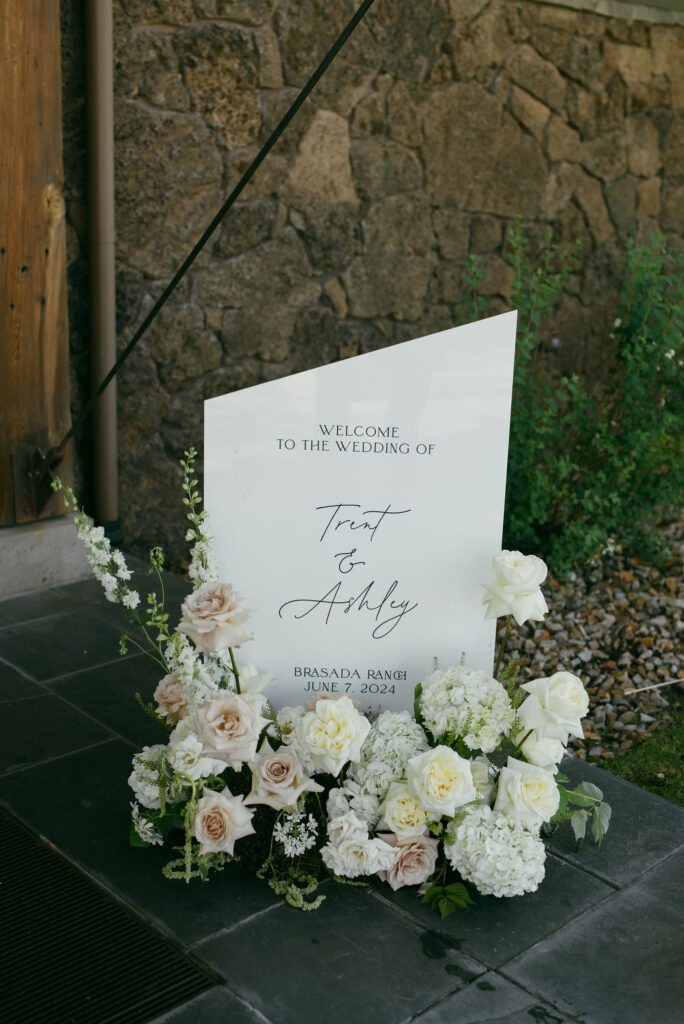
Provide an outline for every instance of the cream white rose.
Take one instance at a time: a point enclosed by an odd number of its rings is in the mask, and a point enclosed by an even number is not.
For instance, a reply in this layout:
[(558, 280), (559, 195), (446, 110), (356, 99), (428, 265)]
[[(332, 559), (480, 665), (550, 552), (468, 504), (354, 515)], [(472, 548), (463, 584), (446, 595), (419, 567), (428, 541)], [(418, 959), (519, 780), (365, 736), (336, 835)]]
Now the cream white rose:
[(205, 754), (224, 761), (238, 771), (242, 764), (251, 762), (255, 759), (260, 733), (269, 723), (261, 714), (263, 699), (260, 695), (240, 695), (231, 693), (223, 697), (219, 697), (204, 705), (196, 712), (195, 721), (197, 733), (204, 746)]
[(156, 711), (159, 717), (171, 722), (178, 721), (185, 717), (188, 712), (188, 707), (182, 695), (179, 677), (175, 672), (165, 676), (158, 684), (154, 692), (153, 698), (157, 703)]
[(450, 748), (445, 746), (439, 746), (409, 759), (407, 767), (407, 779), (409, 788), (418, 798), (429, 816), (438, 818), (445, 815), (453, 818), (456, 808), (478, 799), (478, 793), (473, 783), (470, 762), (463, 758)]
[(535, 729), (530, 732), (521, 732), (512, 741), (517, 744), (524, 740), (519, 748), (526, 760), (532, 764), (546, 769), (553, 772), (565, 753), (566, 748), (561, 740), (548, 736), (540, 735)]
[(193, 825), (193, 835), (200, 844), (200, 854), (224, 852), (233, 855), (235, 842), (239, 839), (255, 832), (251, 820), (254, 812), (244, 807), (243, 796), (233, 796), (227, 789), (219, 793), (205, 788), (202, 797), (198, 803)]
[(252, 634), (244, 624), (251, 614), (251, 610), (245, 600), (233, 590), (231, 585), (218, 582), (210, 582), (204, 584), (186, 598), (181, 607), (182, 616), (177, 629), (191, 638), (198, 649), (207, 652), (217, 652), (228, 647), (238, 647), (252, 638)]
[(494, 580), (483, 585), (485, 592), (483, 603), (487, 605), (485, 619), (513, 615), (519, 625), (529, 620), (542, 620), (547, 611), (548, 607), (540, 588), (547, 575), (547, 566), (541, 559), (534, 555), (525, 556), (521, 552), (505, 550), (493, 558)]
[(553, 774), (537, 766), (509, 757), (506, 767), (502, 768), (499, 774), (497, 795), (493, 811), (506, 815), (510, 819), (531, 830), (538, 831), (541, 825), (552, 817), (558, 809), (560, 796)]
[(569, 672), (561, 671), (549, 677), (536, 679), (522, 686), (530, 695), (518, 711), (528, 729), (533, 728), (543, 735), (556, 738), (566, 743), (569, 735), (583, 737), (581, 719), (587, 714), (589, 707), (588, 695), (579, 677)]
[(353, 811), (347, 811), (328, 820), (327, 830), (330, 843), (337, 845), (344, 840), (362, 837), (368, 838), (368, 826), (366, 822), (358, 817)]
[(395, 891), (403, 886), (423, 884), (434, 872), (438, 854), (438, 841), (426, 836), (417, 836), (399, 839), (395, 834), (380, 834), (381, 838), (395, 849), (396, 858), (389, 869), (379, 871), (378, 876), (382, 881), (386, 881)]
[(172, 732), (169, 739), (169, 745), (172, 751), (172, 764), (175, 771), (186, 775), (195, 780), (214, 774), (218, 774), (225, 770), (226, 764), (222, 760), (204, 755), (203, 745), (197, 734), (193, 731), (188, 721), (184, 719)]
[(396, 856), (395, 850), (388, 844), (377, 838), (371, 840), (366, 833), (365, 837), (357, 835), (342, 840), (337, 843), (329, 843), (321, 849), (321, 856), (328, 869), (338, 876), (353, 878), (362, 875), (370, 875), (391, 868)]
[(296, 742), (310, 757), (316, 770), (337, 775), (345, 764), (352, 760), (358, 759), (361, 747), (370, 729), (370, 724), (366, 718), (358, 712), (349, 698), (343, 697), (338, 700), (318, 700), (314, 711), (307, 712), (296, 725)]
[(282, 810), (295, 807), (299, 797), (304, 791), (323, 792), (323, 787), (307, 776), (295, 751), (285, 745), (274, 751), (265, 739), (252, 769), (252, 788), (245, 800), (245, 804), (265, 804), (276, 810)]
[(394, 782), (390, 787), (384, 802), (380, 808), (380, 813), (386, 827), (402, 840), (408, 838), (422, 835), (425, 831), (427, 826), (427, 815), (418, 798), (405, 784)]

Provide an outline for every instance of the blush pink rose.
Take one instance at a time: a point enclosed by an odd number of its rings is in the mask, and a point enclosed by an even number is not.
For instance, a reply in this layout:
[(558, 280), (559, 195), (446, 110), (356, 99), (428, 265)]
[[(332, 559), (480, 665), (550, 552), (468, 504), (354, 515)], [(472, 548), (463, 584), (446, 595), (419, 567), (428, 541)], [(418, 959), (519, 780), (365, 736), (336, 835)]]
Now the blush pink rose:
[(270, 723), (260, 714), (264, 698), (260, 695), (240, 695), (231, 692), (224, 697), (219, 697), (204, 705), (196, 712), (195, 719), (196, 732), (202, 742), (204, 755), (220, 759), (236, 770), (244, 763), (254, 761), (261, 731)]
[(254, 812), (244, 806), (243, 796), (234, 796), (226, 789), (220, 793), (205, 788), (202, 797), (198, 803), (193, 825), (193, 835), (200, 844), (200, 854), (224, 852), (233, 855), (235, 842), (239, 839), (255, 832), (251, 820)]
[(283, 746), (274, 752), (267, 739), (260, 749), (258, 757), (252, 768), (252, 790), (245, 800), (246, 804), (265, 804), (277, 810), (293, 808), (302, 792), (323, 792), (323, 787), (307, 776), (296, 753), (291, 747)]
[(188, 707), (182, 695), (179, 679), (177, 673), (171, 673), (163, 678), (156, 687), (153, 698), (157, 703), (157, 713), (159, 717), (174, 722), (178, 722), (188, 714)]
[(390, 845), (395, 847), (397, 855), (391, 868), (385, 871), (377, 872), (379, 878), (387, 883), (395, 890), (407, 885), (419, 885), (425, 882), (434, 872), (438, 854), (438, 841), (426, 836), (413, 837), (402, 840), (392, 833), (382, 834), (378, 837)]
[(177, 628), (191, 638), (198, 649), (207, 652), (217, 652), (228, 647), (238, 647), (252, 638), (252, 634), (244, 624), (251, 614), (251, 610), (245, 600), (233, 590), (231, 585), (218, 582), (212, 582), (204, 584), (186, 598), (181, 607), (182, 616)]

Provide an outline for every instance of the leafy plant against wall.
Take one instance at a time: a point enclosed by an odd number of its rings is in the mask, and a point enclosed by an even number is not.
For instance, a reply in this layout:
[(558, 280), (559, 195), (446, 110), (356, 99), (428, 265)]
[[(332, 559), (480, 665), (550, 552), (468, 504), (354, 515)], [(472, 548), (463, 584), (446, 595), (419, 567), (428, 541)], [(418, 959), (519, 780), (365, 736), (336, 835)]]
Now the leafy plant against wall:
[[(684, 355), (684, 253), (676, 259), (667, 252), (665, 239), (656, 235), (646, 248), (628, 242), (625, 272), (615, 316), (612, 358), (601, 384), (577, 376), (549, 377), (544, 351), (545, 327), (575, 262), (576, 251), (563, 258), (549, 240), (537, 268), (529, 266), (524, 226), (519, 223), (511, 235), (511, 264), (514, 272), (513, 301), (519, 312), (503, 544), (523, 551), (541, 551), (558, 574), (619, 546), (649, 560), (658, 557), (658, 540), (650, 526), (662, 511), (680, 501), (684, 490)], [(471, 259), (466, 273), (468, 313), (480, 315), (477, 262)]]

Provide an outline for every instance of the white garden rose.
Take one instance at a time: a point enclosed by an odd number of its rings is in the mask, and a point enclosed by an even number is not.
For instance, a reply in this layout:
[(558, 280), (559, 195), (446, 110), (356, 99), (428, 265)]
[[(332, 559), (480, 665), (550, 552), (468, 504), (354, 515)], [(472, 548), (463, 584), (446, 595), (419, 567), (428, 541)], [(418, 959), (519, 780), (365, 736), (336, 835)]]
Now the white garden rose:
[(336, 843), (329, 843), (320, 850), (322, 859), (330, 871), (339, 876), (353, 878), (363, 875), (371, 875), (391, 868), (396, 858), (396, 850), (379, 838), (372, 839), (358, 835), (345, 838)]
[(233, 590), (231, 585), (218, 582), (206, 582), (184, 600), (181, 607), (182, 616), (177, 629), (191, 638), (199, 650), (214, 653), (228, 647), (238, 647), (252, 638), (252, 634), (244, 624), (251, 614), (251, 610), (245, 600)]
[(358, 759), (361, 747), (370, 729), (370, 722), (356, 710), (352, 701), (347, 697), (343, 697), (338, 700), (318, 700), (314, 711), (307, 712), (298, 723), (296, 727), (296, 743), (300, 745), (310, 757), (316, 770), (338, 775), (344, 765), (350, 761)]
[(379, 879), (388, 883), (394, 891), (406, 885), (422, 885), (434, 872), (438, 854), (439, 841), (426, 836), (418, 836), (402, 838), (390, 833), (379, 837), (395, 849), (396, 856), (391, 868), (377, 872)]
[(304, 792), (323, 792), (323, 787), (307, 776), (293, 748), (282, 746), (275, 752), (266, 739), (252, 767), (252, 788), (245, 800), (245, 804), (264, 804), (276, 810), (282, 810), (295, 807), (299, 796)]
[(559, 808), (560, 794), (553, 774), (540, 767), (509, 757), (507, 764), (499, 773), (497, 795), (493, 809), (530, 830), (538, 831), (542, 824), (550, 820)]
[(439, 818), (444, 815), (453, 817), (456, 809), (478, 798), (478, 794), (473, 783), (470, 762), (463, 758), (450, 748), (445, 746), (439, 746), (409, 759), (407, 771), (409, 788), (418, 798), (423, 807), (430, 817)]
[(511, 897), (535, 891), (544, 877), (545, 869), (545, 846), (538, 836), (525, 830), (519, 825), (504, 815), (495, 813), (486, 805), (481, 804), (467, 809), (462, 820), (449, 823), (445, 850), (452, 866), (465, 879), (473, 883), (481, 894), (502, 897)]
[[(327, 829), (329, 842), (333, 844), (337, 844), (346, 839), (362, 837), (368, 838), (368, 827), (366, 822), (358, 817), (353, 811), (346, 811), (341, 814), (328, 820)], [(330, 803), (327, 808), (330, 809)]]
[(589, 707), (588, 695), (579, 677), (566, 671), (560, 671), (549, 677), (536, 679), (522, 686), (535, 700), (527, 699), (518, 711), (528, 728), (534, 728), (546, 736), (551, 736), (566, 742), (569, 735), (583, 737), (581, 719), (587, 714)]
[(486, 591), (482, 602), (487, 605), (486, 619), (512, 615), (520, 626), (527, 620), (542, 620), (547, 611), (548, 607), (540, 588), (547, 575), (547, 565), (535, 555), (524, 556), (521, 552), (505, 550), (493, 558), (494, 580), (482, 585)]
[(532, 764), (553, 772), (565, 753), (566, 748), (561, 740), (548, 736), (542, 735), (533, 729), (532, 731), (526, 730), (521, 731), (516, 737), (512, 737), (514, 743), (521, 744), (519, 749), (527, 761)]
[(390, 787), (384, 802), (380, 808), (380, 813), (385, 826), (401, 839), (423, 835), (427, 826), (427, 815), (417, 796), (404, 783), (393, 783)]
[(260, 694), (248, 695), (241, 695), (230, 693), (215, 699), (204, 705), (197, 711), (194, 719), (197, 733), (203, 744), (206, 755), (221, 759), (237, 771), (244, 763), (250, 763), (255, 759), (260, 733), (269, 723), (261, 714), (263, 699)]
[(256, 833), (251, 821), (254, 812), (244, 807), (243, 796), (233, 796), (226, 788), (220, 793), (205, 788), (202, 797), (198, 803), (193, 825), (193, 834), (199, 843), (201, 855), (222, 852), (233, 855), (235, 842), (240, 838)]
[(219, 759), (204, 755), (203, 745), (197, 734), (193, 730), (188, 721), (184, 719), (171, 733), (169, 743), (172, 753), (170, 761), (174, 770), (187, 776), (194, 781), (214, 774), (218, 774), (225, 770), (226, 766), (225, 762)]

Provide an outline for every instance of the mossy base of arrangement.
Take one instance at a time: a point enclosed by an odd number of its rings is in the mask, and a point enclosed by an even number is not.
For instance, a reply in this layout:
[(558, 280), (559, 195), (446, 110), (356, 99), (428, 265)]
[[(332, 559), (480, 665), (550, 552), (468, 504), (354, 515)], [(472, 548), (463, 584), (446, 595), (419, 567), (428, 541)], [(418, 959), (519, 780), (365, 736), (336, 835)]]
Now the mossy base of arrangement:
[[(182, 464), (192, 552), (190, 575), (196, 590), (182, 604), (177, 629), (171, 630), (163, 596), (149, 595), (144, 609), (122, 554), (111, 548), (102, 528), (92, 528), (70, 489), (55, 481), (69, 505), (92, 567), (109, 600), (123, 605), (133, 629), (120, 640), (123, 653), (134, 644), (158, 662), (161, 676), (148, 712), (169, 729), (168, 743), (146, 747), (134, 756), (129, 783), (133, 791), (130, 838), (134, 847), (168, 844), (172, 855), (163, 872), (170, 878), (206, 880), (233, 860), (252, 870), (296, 908), (315, 909), (325, 897), (316, 891), (323, 877), (361, 886), (375, 876), (395, 889), (410, 885), (443, 916), (471, 904), (476, 893), (505, 897), (536, 891), (545, 874), (544, 835), (568, 819), (579, 841), (590, 823), (593, 838), (600, 843), (609, 825), (610, 809), (595, 786), (584, 782), (570, 791), (558, 767), (570, 736), (580, 736), (588, 702), (581, 680), (567, 671), (522, 683), (514, 661), (499, 671), (512, 622), (543, 619), (547, 607), (541, 589), (547, 570), (541, 559), (506, 550), (494, 558), (494, 578), (482, 585), (485, 617), (507, 616), (508, 626), (494, 675), (459, 664), (442, 670), (436, 665), (416, 687), (414, 709), (366, 717), (347, 696), (314, 699), (308, 706), (275, 708), (263, 693), (274, 677), (236, 660), (235, 652), (250, 640), (248, 603), (229, 584), (219, 581), (192, 466), (197, 453), (191, 448)], [(162, 551), (151, 551), (151, 570), (161, 581)]]

